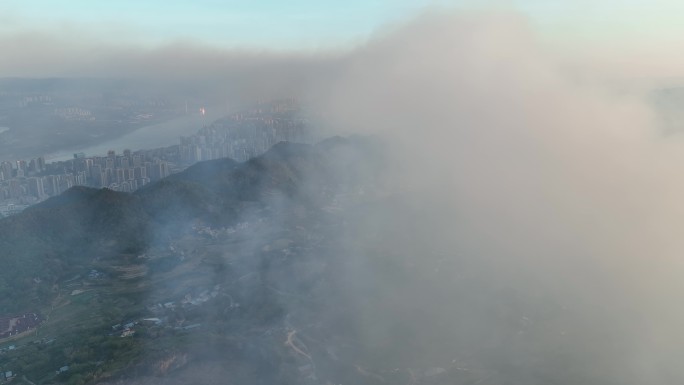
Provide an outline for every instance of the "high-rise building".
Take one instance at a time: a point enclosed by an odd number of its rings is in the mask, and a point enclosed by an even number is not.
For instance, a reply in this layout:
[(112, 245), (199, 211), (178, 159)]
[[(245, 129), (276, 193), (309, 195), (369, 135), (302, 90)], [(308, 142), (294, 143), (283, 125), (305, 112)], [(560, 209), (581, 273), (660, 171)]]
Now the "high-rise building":
[(111, 184), (116, 182), (116, 176), (113, 168), (105, 168), (104, 173), (103, 171), (104, 176), (103, 181), (103, 187), (105, 187)]
[(13, 176), (13, 167), (11, 163), (6, 161), (0, 163), (0, 170), (1, 168), (5, 179), (11, 179)]
[(39, 199), (43, 198), (45, 194), (45, 193), (43, 185), (43, 179), (39, 177), (32, 177), (34, 178), (29, 178), (28, 182), (29, 194)]
[(77, 185), (83, 186), (86, 185), (87, 181), (87, 176), (85, 171), (80, 171), (75, 177), (74, 184)]
[(9, 182), (9, 197), (12, 198), (18, 198), (22, 195), (21, 192), (21, 188), (19, 180), (15, 179), (11, 179)]
[(120, 168), (117, 168), (116, 171), (116, 182), (120, 184), (121, 183), (125, 180), (124, 169)]
[(48, 175), (44, 180), (44, 189), (47, 194), (51, 196), (54, 196), (59, 194), (59, 186), (57, 177), (54, 175)]
[(22, 171), (25, 176), (26, 173), (28, 168), (28, 164), (26, 161), (22, 160), (18, 160), (17, 162), (16, 160), (17, 167), (17, 171)]
[(93, 165), (93, 159), (89, 158), (85, 160), (85, 174), (87, 177), (91, 177), (91, 173)]
[(104, 186), (102, 168), (100, 164), (94, 164), (91, 169), (91, 178), (92, 182), (91, 182), (94, 187), (100, 188)]
[(38, 167), (37, 160), (34, 158), (29, 161), (28, 167), (28, 171), (30, 174), (34, 174), (38, 172)]
[(138, 167), (142, 165), (142, 160), (141, 156), (137, 154), (132, 156), (132, 166), (134, 167)]
[(135, 179), (141, 178), (144, 175), (141, 175), (145, 172), (145, 168), (143, 167), (134, 167), (133, 170)]

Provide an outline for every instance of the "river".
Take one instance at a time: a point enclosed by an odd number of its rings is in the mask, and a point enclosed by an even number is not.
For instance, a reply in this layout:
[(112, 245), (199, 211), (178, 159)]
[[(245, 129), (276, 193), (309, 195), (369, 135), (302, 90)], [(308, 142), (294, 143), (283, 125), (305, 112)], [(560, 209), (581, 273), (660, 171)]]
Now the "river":
[(117, 138), (112, 139), (102, 143), (64, 150), (59, 151), (46, 155), (45, 158), (48, 162), (72, 159), (74, 153), (84, 153), (86, 157), (106, 155), (108, 150), (113, 150), (120, 154), (125, 149), (135, 150), (150, 149), (169, 146), (179, 144), (179, 137), (193, 135), (202, 127), (211, 123), (215, 120), (221, 118), (225, 114), (207, 112), (205, 115), (195, 114), (183, 116), (172, 120), (143, 127)]

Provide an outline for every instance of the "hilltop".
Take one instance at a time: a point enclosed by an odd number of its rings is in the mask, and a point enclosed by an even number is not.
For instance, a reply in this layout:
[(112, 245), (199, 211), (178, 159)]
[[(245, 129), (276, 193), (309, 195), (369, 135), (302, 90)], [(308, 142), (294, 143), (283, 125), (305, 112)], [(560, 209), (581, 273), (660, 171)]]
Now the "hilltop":
[[(265, 206), (273, 197), (280, 195), (299, 204), (314, 204), (322, 202), (332, 190), (335, 177), (331, 160), (334, 148), (328, 142), (312, 145), (281, 142), (263, 155), (240, 164), (228, 158), (197, 163), (182, 172), (147, 186), (133, 194), (78, 186), (26, 210), (20, 215), (0, 220), (0, 246), (4, 251), (4, 267), (0, 273), (0, 293), (18, 292), (22, 295), (5, 295), (0, 301), (0, 313), (28, 310), (26, 306), (33, 306), (36, 299), (44, 303), (48, 298), (35, 296), (33, 292), (42, 290), (77, 272), (98, 256), (143, 253), (151, 244), (161, 225), (167, 232), (171, 226), (179, 231), (198, 220), (213, 226), (227, 226), (237, 222), (245, 206), (258, 203)], [(336, 147), (349, 145), (349, 140), (340, 140)], [(33, 278), (39, 278), (42, 282), (36, 289)]]
[[(346, 193), (363, 189), (362, 184), (373, 182), (372, 165), (365, 163), (374, 141), (360, 138), (337, 138), (312, 145), (281, 142), (262, 155), (240, 164), (228, 158), (203, 162), (130, 194), (103, 189), (76, 187), (0, 222), (0, 245), (5, 252), (0, 278), (4, 295), (0, 301), (3, 315), (38, 311), (46, 320), (34, 335), (13, 343), (21, 347), (10, 351), (0, 349), (0, 369), (29, 376), (36, 384), (53, 382), (82, 383), (146, 376), (164, 376), (176, 366), (191, 374), (200, 365), (223, 366), (222, 361), (204, 351), (206, 347), (223, 353), (246, 380), (297, 382), (314, 374), (313, 369), (295, 369), (308, 365), (303, 341), (293, 332), (292, 317), (281, 297), (300, 303), (312, 290), (327, 291), (319, 285), (324, 273), (315, 268), (333, 255), (321, 258), (320, 251), (331, 246), (325, 237), (342, 224), (328, 213)], [(252, 357), (256, 348), (269, 351), (261, 358)], [(276, 361), (292, 362), (281, 369), (272, 366)], [(258, 378), (248, 373), (265, 369)], [(255, 341), (252, 333), (266, 334)], [(281, 345), (281, 334), (289, 344)], [(366, 171), (357, 170), (364, 163)], [(356, 177), (368, 173), (367, 179)], [(57, 372), (68, 365), (68, 371)]]

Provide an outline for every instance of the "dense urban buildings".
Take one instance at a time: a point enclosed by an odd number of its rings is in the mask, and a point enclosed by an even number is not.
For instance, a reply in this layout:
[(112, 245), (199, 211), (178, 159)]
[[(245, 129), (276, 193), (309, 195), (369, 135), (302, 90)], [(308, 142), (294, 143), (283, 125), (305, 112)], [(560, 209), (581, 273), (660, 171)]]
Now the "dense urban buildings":
[(238, 161), (245, 161), (264, 152), (277, 143), (281, 141), (304, 142), (309, 140), (304, 120), (299, 117), (297, 105), (293, 99), (274, 103), (258, 105), (250, 110), (234, 114), (204, 127), (195, 135), (188, 137), (180, 137), (180, 163), (185, 164), (191, 164), (195, 162), (228, 157)]
[(152, 181), (160, 179), (169, 175), (169, 162), (158, 158), (149, 158), (144, 151), (133, 153), (129, 150), (125, 150), (121, 155), (111, 151), (105, 156), (86, 157), (82, 154), (75, 154), (74, 159), (64, 162), (57, 162), (46, 165), (42, 157), (30, 161), (2, 162), (0, 166), (0, 213), (7, 215), (52, 196), (58, 195), (70, 188), (79, 185), (99, 188), (106, 187), (116, 191), (132, 192)]
[(28, 160), (6, 161), (0, 163), (0, 215), (7, 216), (18, 212), (31, 205), (60, 194), (73, 186), (87, 186), (97, 188), (107, 188), (118, 191), (132, 192), (153, 181), (161, 179), (196, 162), (227, 157), (240, 161), (244, 161), (264, 152), (273, 145), (281, 141), (306, 142), (309, 136), (294, 99), (275, 102), (261, 103), (253, 108), (224, 118), (202, 128), (193, 136), (181, 137), (179, 145), (163, 148), (136, 151), (124, 150), (120, 154), (111, 149), (106, 155), (91, 156), (81, 153), (75, 153), (72, 160), (47, 163), (43, 157)]

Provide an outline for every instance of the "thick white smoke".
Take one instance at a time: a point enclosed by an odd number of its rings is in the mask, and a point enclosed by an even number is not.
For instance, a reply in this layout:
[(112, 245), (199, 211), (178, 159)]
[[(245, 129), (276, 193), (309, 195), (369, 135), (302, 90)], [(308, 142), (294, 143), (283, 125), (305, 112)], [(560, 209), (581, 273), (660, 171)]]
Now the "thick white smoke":
[[(511, 15), (429, 14), (377, 37), (348, 56), (333, 82), (317, 94), (318, 107), (339, 129), (383, 135), (394, 144), (394, 161), (397, 166), (395, 192), (404, 194), (429, 217), (418, 231), (434, 245), (447, 244), (481, 257), (480, 264), (487, 264), (488, 278), (533, 295), (541, 290), (563, 309), (570, 308), (557, 322), (577, 326), (574, 355), (601, 358), (594, 365), (605, 379), (643, 383), (674, 383), (684, 378), (675, 357), (681, 356), (682, 336), (679, 330), (684, 314), (679, 306), (684, 272), (682, 264), (684, 216), (684, 182), (681, 177), (684, 154), (680, 137), (662, 136), (655, 113), (642, 95), (618, 92), (605, 86), (598, 75), (593, 82), (580, 82), (567, 71), (567, 63), (557, 61), (544, 49), (524, 20)], [(551, 349), (559, 340), (538, 340)]]

